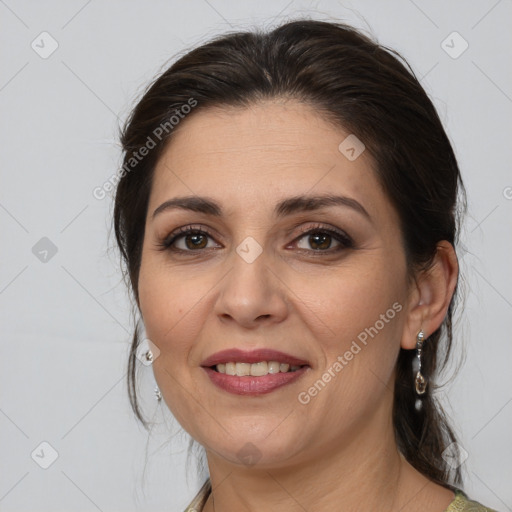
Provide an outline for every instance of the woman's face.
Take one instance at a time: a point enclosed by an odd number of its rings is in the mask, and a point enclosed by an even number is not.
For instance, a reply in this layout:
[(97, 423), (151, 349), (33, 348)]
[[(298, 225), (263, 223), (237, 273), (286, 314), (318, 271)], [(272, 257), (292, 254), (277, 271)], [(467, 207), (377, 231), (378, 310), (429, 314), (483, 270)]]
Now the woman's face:
[[(408, 280), (398, 217), (372, 171), (370, 156), (352, 135), (327, 123), (312, 107), (293, 101), (266, 101), (245, 109), (226, 108), (200, 111), (183, 120), (156, 166), (147, 215), (139, 282), (140, 307), (148, 337), (161, 351), (152, 366), (164, 399), (177, 420), (212, 456), (238, 464), (259, 462), (264, 467), (274, 467), (335, 454), (360, 435), (372, 435), (378, 443), (379, 433), (389, 432), (395, 364), (407, 315)], [(284, 353), (283, 360), (273, 353), (254, 355), (266, 364), (227, 364), (228, 372), (271, 373), (266, 376), (228, 375), (203, 366), (212, 355), (229, 348), (244, 351), (238, 362), (253, 362), (245, 352), (266, 348)], [(154, 211), (167, 201), (187, 196), (198, 206), (202, 198), (215, 203), (217, 208), (170, 207)], [(328, 203), (289, 200), (294, 198), (330, 195), (346, 198)], [(306, 363), (295, 375), (279, 364), (293, 357)], [(176, 231), (189, 226), (204, 233), (181, 234)], [(179, 236), (167, 249), (161, 246), (174, 233)], [(238, 360), (233, 354), (219, 358), (227, 363)]]

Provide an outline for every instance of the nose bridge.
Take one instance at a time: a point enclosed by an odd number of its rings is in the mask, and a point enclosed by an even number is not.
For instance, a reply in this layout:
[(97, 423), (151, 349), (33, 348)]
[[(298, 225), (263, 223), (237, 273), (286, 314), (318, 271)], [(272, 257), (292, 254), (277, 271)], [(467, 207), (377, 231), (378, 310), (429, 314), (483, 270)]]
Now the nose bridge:
[(263, 253), (264, 250), (262, 245), (252, 236), (248, 236), (240, 242), (236, 248), (236, 253), (246, 264), (250, 265), (254, 263), (257, 259), (261, 259), (260, 257)]
[(231, 270), (222, 282), (222, 289), (216, 305), (216, 313), (224, 318), (230, 317), (235, 321), (246, 326), (250, 325), (261, 317), (277, 319), (282, 319), (286, 312), (286, 304), (279, 281), (269, 267), (271, 262), (263, 246), (252, 236), (246, 236), (235, 248), (231, 257)]

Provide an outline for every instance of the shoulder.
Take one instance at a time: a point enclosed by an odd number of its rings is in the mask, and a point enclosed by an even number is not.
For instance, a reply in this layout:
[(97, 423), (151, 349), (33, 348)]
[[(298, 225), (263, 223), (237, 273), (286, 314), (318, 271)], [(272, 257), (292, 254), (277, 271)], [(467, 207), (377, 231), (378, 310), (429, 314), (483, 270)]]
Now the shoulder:
[(207, 499), (209, 495), (211, 490), (211, 485), (209, 477), (203, 485), (194, 498), (187, 507), (184, 512), (201, 512)]
[[(446, 512), (498, 512), (495, 510), (487, 507), (476, 501), (472, 500), (460, 489), (456, 489), (454, 499), (445, 511)], [(208, 478), (184, 512), (201, 512), (208, 497), (211, 491), (211, 484), (209, 478)]]
[(462, 490), (458, 489), (455, 492), (455, 497), (448, 507), (445, 512), (498, 512), (493, 509), (486, 507), (477, 501), (471, 500)]

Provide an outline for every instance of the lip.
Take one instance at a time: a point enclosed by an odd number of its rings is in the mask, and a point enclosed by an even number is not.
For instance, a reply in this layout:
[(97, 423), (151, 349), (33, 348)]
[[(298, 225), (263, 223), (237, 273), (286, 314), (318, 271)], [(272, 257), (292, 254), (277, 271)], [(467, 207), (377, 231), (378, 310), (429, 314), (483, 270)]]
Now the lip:
[[(254, 396), (269, 393), (283, 386), (290, 384), (298, 379), (311, 369), (309, 362), (286, 353), (270, 349), (263, 348), (249, 351), (233, 348), (215, 353), (203, 361), (201, 365), (213, 384), (227, 392), (239, 395)], [(281, 363), (287, 363), (293, 366), (303, 366), (298, 370), (291, 372), (269, 374), (262, 376), (234, 376), (218, 372), (211, 367), (221, 363), (234, 362), (257, 363), (262, 361), (275, 361)]]
[(233, 376), (220, 373), (208, 367), (202, 367), (207, 374), (213, 384), (223, 390), (237, 395), (254, 396), (266, 394), (290, 384), (298, 379), (312, 368), (305, 366), (293, 372), (272, 374), (268, 374), (264, 376)]
[(281, 363), (288, 363), (293, 366), (311, 366), (307, 361), (303, 360), (289, 354), (271, 349), (258, 349), (247, 351), (234, 348), (217, 352), (210, 356), (201, 363), (201, 367), (209, 367), (214, 366), (220, 363), (235, 362), (257, 363), (263, 361), (275, 361)]

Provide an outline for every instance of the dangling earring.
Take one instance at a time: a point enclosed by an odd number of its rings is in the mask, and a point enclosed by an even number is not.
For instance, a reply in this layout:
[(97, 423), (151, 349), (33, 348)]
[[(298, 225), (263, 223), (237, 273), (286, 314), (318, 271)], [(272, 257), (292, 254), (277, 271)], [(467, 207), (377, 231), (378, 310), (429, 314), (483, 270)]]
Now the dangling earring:
[[(143, 357), (144, 357), (150, 366), (153, 363), (154, 357), (152, 352), (149, 348), (144, 355)], [(162, 399), (162, 394), (157, 384), (154, 389), (155, 400), (156, 399), (159, 403)]]
[[(426, 378), (422, 375), (421, 370), (421, 358), (423, 345), (425, 338), (424, 332), (421, 329), (417, 335), (416, 351), (417, 350), (416, 356), (417, 358), (417, 370), (414, 381), (415, 385), (415, 390), (418, 396), (420, 397), (425, 394), (427, 386), (427, 382)], [(419, 410), (423, 407), (420, 398), (417, 398), (415, 405), (416, 409)]]

